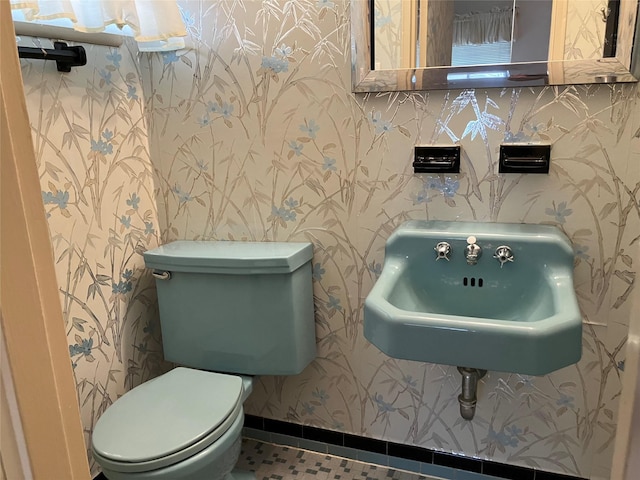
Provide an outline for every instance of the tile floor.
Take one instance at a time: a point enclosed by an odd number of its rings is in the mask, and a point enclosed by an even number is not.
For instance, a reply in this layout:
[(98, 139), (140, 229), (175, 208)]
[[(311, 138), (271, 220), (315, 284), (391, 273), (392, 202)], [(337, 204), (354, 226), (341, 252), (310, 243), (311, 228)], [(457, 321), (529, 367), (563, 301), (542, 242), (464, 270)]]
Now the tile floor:
[(313, 452), (292, 447), (282, 446), (250, 439), (243, 438), (242, 451), (236, 468), (247, 471), (254, 471), (258, 480), (297, 480), (301, 479), (316, 480), (440, 480), (438, 478), (388, 468), (326, 454)]

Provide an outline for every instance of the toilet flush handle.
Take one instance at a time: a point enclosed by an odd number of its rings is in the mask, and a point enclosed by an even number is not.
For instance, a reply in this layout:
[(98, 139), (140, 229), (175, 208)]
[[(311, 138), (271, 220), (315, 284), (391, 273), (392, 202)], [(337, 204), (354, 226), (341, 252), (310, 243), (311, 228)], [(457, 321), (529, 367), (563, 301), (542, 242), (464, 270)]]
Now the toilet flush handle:
[(171, 277), (171, 272), (167, 271), (163, 271), (155, 270), (152, 273), (153, 277), (159, 280), (169, 280)]

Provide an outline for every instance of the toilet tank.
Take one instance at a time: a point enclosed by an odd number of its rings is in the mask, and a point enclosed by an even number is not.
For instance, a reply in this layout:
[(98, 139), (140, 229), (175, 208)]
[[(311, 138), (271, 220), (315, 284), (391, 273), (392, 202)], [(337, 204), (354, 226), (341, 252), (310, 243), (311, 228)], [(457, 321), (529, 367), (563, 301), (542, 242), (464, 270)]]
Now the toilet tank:
[(286, 375), (299, 373), (315, 358), (316, 350), (311, 263), (313, 251), (311, 243), (204, 241), (176, 241), (144, 253), (145, 265), (153, 271), (156, 281), (165, 360), (194, 368), (224, 372), (252, 375)]

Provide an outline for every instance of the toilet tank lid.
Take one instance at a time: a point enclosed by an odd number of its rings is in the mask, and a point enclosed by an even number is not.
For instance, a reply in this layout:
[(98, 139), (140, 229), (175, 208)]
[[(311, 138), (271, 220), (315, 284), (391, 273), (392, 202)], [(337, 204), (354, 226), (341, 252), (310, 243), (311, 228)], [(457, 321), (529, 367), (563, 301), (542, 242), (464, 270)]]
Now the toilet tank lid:
[(207, 273), (245, 274), (250, 273), (286, 273), (294, 271), (312, 259), (313, 251), (312, 244), (307, 242), (251, 242), (229, 241), (175, 241), (144, 252), (145, 263), (148, 268)]

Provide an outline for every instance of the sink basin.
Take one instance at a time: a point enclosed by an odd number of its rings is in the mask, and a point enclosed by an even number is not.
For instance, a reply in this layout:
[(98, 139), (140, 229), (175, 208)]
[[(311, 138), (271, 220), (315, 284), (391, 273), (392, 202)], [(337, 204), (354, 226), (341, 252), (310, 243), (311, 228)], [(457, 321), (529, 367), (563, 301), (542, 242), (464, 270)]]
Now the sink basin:
[[(554, 226), (541, 225), (430, 221), (409, 221), (400, 226), (387, 241), (382, 273), (365, 301), (364, 312), (364, 332), (367, 339), (390, 357), (488, 370), (535, 375), (542, 375), (577, 362), (581, 358), (582, 321), (573, 286), (573, 250), (568, 238)], [(470, 235), (482, 250), (476, 264), (468, 265), (465, 252)], [(513, 253), (513, 261), (501, 262), (493, 256), (497, 248), (508, 245)], [(438, 259), (434, 248), (440, 241), (450, 243), (451, 251), (447, 258)]]

